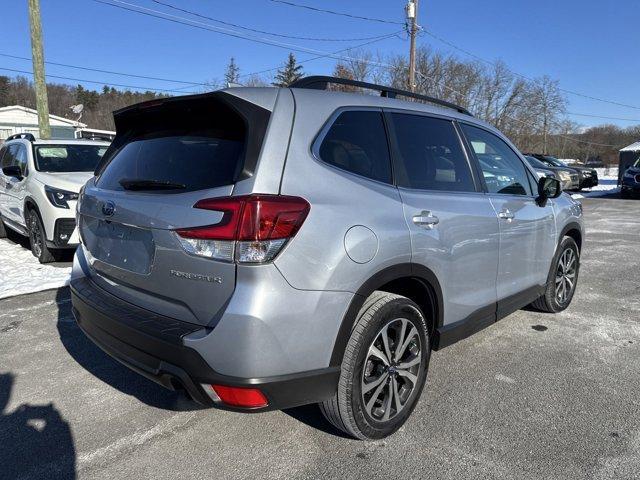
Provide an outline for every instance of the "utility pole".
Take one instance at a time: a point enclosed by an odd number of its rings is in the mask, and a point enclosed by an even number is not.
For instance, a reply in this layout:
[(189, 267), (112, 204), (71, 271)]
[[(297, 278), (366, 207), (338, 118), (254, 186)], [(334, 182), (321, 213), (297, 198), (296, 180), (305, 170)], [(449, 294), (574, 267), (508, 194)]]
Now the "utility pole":
[(41, 25), (39, 0), (28, 0), (31, 38), (33, 69), (34, 81), (40, 138), (48, 140), (51, 136), (48, 102), (44, 66), (44, 59), (42, 41), (42, 30)]
[(409, 31), (410, 37), (409, 73), (408, 82), (408, 87), (410, 91), (415, 92), (415, 78), (416, 60), (415, 56), (416, 42), (416, 38), (418, 30), (417, 20), (418, 6), (418, 0), (409, 0), (405, 8), (407, 20), (407, 27)]

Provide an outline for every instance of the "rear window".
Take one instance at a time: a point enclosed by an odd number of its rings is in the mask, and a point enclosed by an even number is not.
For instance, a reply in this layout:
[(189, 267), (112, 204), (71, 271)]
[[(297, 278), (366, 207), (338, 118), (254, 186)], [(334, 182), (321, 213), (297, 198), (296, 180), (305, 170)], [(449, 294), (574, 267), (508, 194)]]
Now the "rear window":
[(78, 172), (93, 172), (99, 162), (106, 151), (108, 147), (104, 145), (61, 145), (37, 145), (34, 147), (35, 157), (35, 166), (38, 171), (59, 173)]
[(328, 131), (319, 148), (319, 156), (323, 161), (341, 169), (382, 182), (391, 183), (391, 165), (386, 134), (381, 111), (346, 111), (339, 115)]
[(109, 190), (125, 190), (123, 183), (135, 181), (146, 181), (184, 186), (173, 191), (191, 191), (217, 187), (233, 183), (239, 166), (244, 144), (244, 132), (241, 128), (215, 131), (209, 130), (153, 133), (133, 138), (119, 150), (100, 177), (97, 186)]
[(116, 118), (118, 132), (114, 145), (114, 152), (105, 159), (106, 165), (98, 167), (97, 187), (109, 190), (139, 190), (157, 193), (177, 193), (207, 189), (233, 184), (240, 178), (251, 174), (251, 163), (255, 164), (264, 136), (269, 115), (267, 111), (246, 102), (238, 102), (232, 106), (218, 97), (170, 101), (165, 104), (144, 109), (127, 112)]

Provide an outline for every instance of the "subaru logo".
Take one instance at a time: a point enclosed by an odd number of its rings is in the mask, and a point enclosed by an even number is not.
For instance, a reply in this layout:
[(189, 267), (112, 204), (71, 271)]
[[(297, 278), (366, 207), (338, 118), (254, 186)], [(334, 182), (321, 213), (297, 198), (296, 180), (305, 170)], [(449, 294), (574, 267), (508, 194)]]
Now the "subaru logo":
[(103, 203), (101, 209), (103, 214), (108, 217), (113, 216), (115, 212), (115, 205), (113, 202), (109, 201)]

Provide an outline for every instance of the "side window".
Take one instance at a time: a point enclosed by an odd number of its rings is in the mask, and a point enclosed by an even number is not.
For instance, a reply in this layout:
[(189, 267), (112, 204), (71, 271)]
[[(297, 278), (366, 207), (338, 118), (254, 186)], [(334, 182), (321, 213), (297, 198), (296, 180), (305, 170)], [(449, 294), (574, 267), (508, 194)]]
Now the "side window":
[(473, 149), (479, 162), (489, 192), (494, 193), (516, 195), (533, 195), (526, 169), (519, 157), (504, 141), (495, 135), (482, 129), (462, 123), (461, 127)]
[(329, 129), (319, 148), (319, 156), (324, 162), (350, 172), (383, 182), (391, 183), (391, 165), (386, 133), (381, 112), (377, 111), (346, 111), (339, 115)]
[(417, 189), (449, 191), (464, 191), (471, 192), (476, 191), (472, 173), (453, 123), (447, 120), (417, 115), (393, 113), (391, 115), (399, 152), (399, 160), (397, 180), (399, 186)]
[(6, 147), (7, 151), (2, 159), (2, 168), (17, 164), (16, 163), (16, 157), (19, 144), (13, 144)]
[(17, 151), (16, 153), (15, 164), (20, 167), (23, 175), (26, 175), (27, 165), (27, 151), (24, 145), (18, 145)]

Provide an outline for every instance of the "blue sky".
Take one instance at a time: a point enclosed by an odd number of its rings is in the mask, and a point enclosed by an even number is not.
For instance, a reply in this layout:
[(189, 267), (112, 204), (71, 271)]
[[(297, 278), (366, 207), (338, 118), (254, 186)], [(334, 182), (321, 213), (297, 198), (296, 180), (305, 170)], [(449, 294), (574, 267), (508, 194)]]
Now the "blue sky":
[[(637, 107), (629, 108), (568, 94), (569, 112), (637, 119), (631, 122), (575, 116), (570, 117), (584, 126), (610, 122), (625, 126), (640, 122), (640, 63), (637, 56), (640, 43), (640, 2), (633, 0), (602, 1), (590, 0), (539, 0), (535, 2), (510, 0), (468, 0), (450, 1), (420, 0), (419, 23), (437, 35), (488, 60), (502, 59), (513, 70), (532, 77), (546, 74), (559, 81), (564, 89)], [(196, 82), (220, 79), (231, 55), (235, 57), (243, 74), (276, 67), (284, 62), (290, 47), (280, 48), (169, 22), (87, 0), (41, 0), (46, 61), (56, 62), (141, 75)], [(257, 29), (299, 36), (350, 39), (389, 34), (402, 29), (401, 25), (377, 23), (318, 13), (265, 0), (224, 1), (220, 0), (162, 0), (174, 5), (225, 21)], [(0, 0), (3, 16), (1, 54), (30, 57), (29, 30), (26, 0)], [(365, 1), (291, 0), (297, 3), (399, 22), (404, 20), (404, 0)], [(47, 74), (160, 89), (181, 89), (183, 84), (105, 74), (47, 65)], [(364, 42), (325, 42), (276, 38), (252, 33), (191, 17), (195, 20), (251, 36), (316, 51), (333, 52)], [(385, 53), (405, 53), (409, 42), (401, 35), (372, 44), (367, 48)], [(320, 59), (303, 64), (307, 74), (326, 74), (331, 72), (336, 60)], [(148, 0), (105, 0), (113, 2), (123, 1), (181, 17), (188, 16)], [(31, 62), (0, 56), (0, 68), (31, 70)], [(443, 51), (457, 53), (448, 46), (424, 35), (419, 40)], [(300, 61), (316, 55), (309, 53), (295, 53)], [(49, 81), (63, 83), (81, 83), (49, 77)], [(0, 74), (13, 76), (17, 73), (0, 70)], [(101, 85), (86, 83), (86, 87), (97, 88)]]

